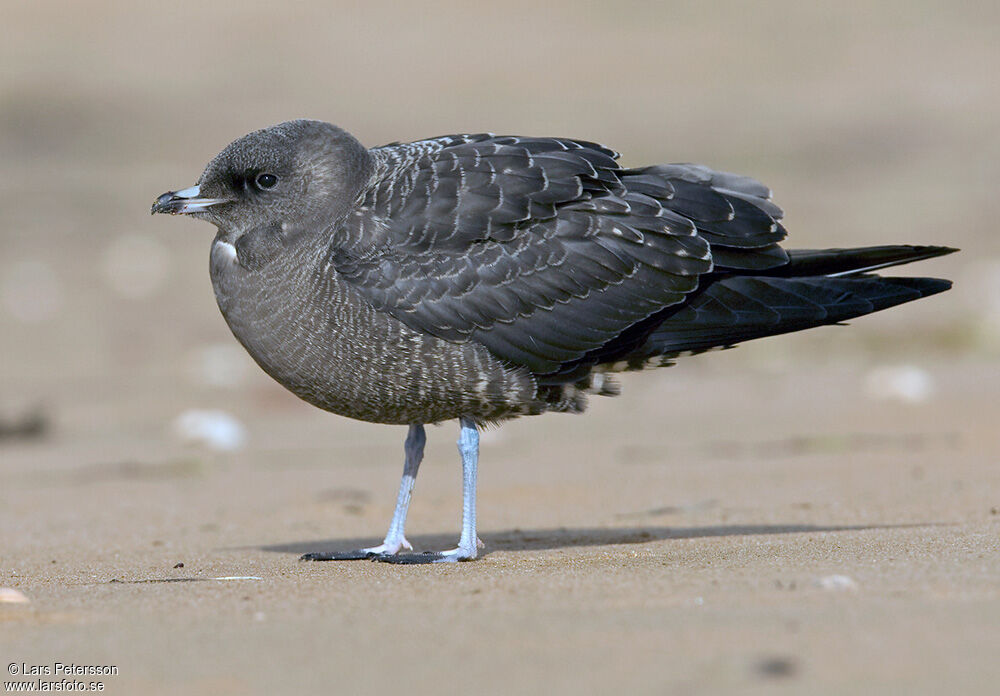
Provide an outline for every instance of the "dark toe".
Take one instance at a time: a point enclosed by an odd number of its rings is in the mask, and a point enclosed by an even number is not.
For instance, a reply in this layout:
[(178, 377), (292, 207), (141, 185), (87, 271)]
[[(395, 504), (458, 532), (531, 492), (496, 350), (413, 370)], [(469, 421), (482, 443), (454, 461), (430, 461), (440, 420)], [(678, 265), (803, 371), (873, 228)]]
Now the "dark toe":
[(342, 561), (370, 559), (378, 555), (370, 551), (359, 549), (350, 551), (338, 552), (323, 552), (307, 553), (301, 556), (299, 560), (304, 561)]
[(449, 562), (462, 562), (474, 560), (470, 558), (464, 558), (442, 553), (429, 551), (421, 553), (388, 555), (384, 554), (373, 555), (370, 559), (374, 562), (378, 562), (396, 564), (425, 564)]
[(433, 552), (425, 552), (421, 553), (401, 554), (390, 555), (386, 554), (379, 554), (371, 556), (372, 562), (378, 562), (396, 564), (426, 564), (433, 563), (441, 559), (441, 554)]

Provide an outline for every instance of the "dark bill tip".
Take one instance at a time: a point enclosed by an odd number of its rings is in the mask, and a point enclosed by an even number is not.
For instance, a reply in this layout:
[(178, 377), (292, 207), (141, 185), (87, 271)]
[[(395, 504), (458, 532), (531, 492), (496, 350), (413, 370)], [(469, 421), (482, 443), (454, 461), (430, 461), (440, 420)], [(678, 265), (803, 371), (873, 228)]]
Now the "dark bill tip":
[(151, 214), (161, 213), (166, 214), (187, 214), (199, 212), (225, 201), (225, 199), (199, 198), (199, 186), (194, 186), (189, 188), (174, 192), (167, 192), (159, 196), (151, 207)]
[(151, 208), (151, 214), (163, 213), (166, 214), (176, 214), (182, 201), (175, 196), (174, 192), (168, 192), (158, 196)]

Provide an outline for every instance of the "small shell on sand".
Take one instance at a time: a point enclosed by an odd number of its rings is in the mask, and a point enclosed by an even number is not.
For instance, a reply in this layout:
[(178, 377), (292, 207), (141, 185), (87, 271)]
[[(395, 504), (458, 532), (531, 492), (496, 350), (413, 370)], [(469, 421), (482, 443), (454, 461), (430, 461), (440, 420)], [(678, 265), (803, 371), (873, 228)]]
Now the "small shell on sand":
[(18, 590), (4, 587), (5, 588), (0, 588), (0, 604), (8, 603), (13, 604), (24, 604), (31, 603), (27, 596)]
[(887, 400), (910, 404), (918, 404), (926, 402), (933, 395), (935, 387), (933, 379), (928, 371), (912, 365), (890, 365), (875, 368), (869, 371), (865, 378), (865, 388), (869, 397), (878, 400)]
[(190, 409), (185, 411), (176, 418), (172, 427), (175, 436), (186, 443), (201, 445), (216, 451), (236, 451), (243, 447), (247, 438), (246, 429), (238, 419), (226, 412), (219, 410)]
[(835, 574), (819, 578), (814, 582), (821, 589), (833, 591), (855, 591), (859, 588), (857, 582), (852, 578), (848, 576), (839, 574)]

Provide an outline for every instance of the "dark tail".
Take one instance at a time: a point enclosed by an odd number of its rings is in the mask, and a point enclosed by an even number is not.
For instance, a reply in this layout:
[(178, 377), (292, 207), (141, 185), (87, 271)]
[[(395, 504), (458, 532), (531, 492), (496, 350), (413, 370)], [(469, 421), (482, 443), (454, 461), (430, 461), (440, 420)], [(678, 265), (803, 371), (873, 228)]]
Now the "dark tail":
[(787, 265), (750, 275), (723, 275), (703, 289), (684, 306), (659, 325), (640, 348), (627, 357), (634, 359), (735, 345), (743, 341), (837, 323), (941, 292), (951, 288), (951, 281), (931, 278), (894, 278), (870, 274), (873, 270), (949, 254), (957, 249), (929, 246), (884, 246), (854, 249), (794, 250), (789, 252), (790, 261)]

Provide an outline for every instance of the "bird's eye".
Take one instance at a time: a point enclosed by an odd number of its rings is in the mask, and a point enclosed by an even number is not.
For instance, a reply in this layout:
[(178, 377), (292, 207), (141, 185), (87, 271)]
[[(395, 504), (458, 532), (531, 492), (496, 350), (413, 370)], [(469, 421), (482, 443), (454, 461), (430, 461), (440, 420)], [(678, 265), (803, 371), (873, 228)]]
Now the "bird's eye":
[(256, 176), (255, 181), (256, 186), (260, 189), (269, 189), (275, 186), (278, 180), (275, 175), (267, 173), (261, 173)]

